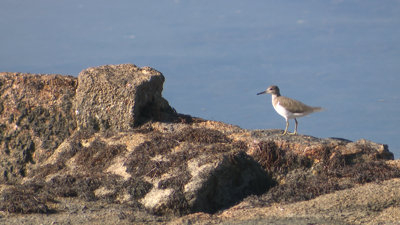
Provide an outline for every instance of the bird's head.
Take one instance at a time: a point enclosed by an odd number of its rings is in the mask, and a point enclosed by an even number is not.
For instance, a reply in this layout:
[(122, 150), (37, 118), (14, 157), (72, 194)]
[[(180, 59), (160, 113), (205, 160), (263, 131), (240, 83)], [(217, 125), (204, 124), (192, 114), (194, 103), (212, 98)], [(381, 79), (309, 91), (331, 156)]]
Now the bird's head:
[(272, 85), (268, 87), (266, 91), (258, 93), (257, 95), (259, 95), (267, 93), (274, 95), (280, 96), (280, 92), (278, 87), (274, 85)]

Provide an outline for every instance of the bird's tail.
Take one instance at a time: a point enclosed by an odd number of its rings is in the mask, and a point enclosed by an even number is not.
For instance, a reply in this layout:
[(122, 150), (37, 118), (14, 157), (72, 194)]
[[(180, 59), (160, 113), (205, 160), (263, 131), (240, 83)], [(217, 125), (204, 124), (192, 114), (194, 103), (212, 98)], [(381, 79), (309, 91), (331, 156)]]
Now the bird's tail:
[(319, 107), (313, 107), (314, 112), (325, 111), (326, 109)]

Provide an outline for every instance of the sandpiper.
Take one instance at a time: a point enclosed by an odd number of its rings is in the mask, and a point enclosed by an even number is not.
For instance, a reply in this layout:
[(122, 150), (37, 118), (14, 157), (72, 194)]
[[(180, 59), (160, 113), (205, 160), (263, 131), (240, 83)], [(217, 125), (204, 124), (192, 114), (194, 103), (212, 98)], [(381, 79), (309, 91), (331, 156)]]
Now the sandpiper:
[(315, 112), (323, 110), (321, 107), (314, 107), (308, 106), (296, 100), (285, 97), (280, 95), (280, 91), (278, 87), (274, 85), (268, 87), (266, 91), (258, 93), (257, 95), (268, 93), (272, 94), (272, 104), (277, 113), (284, 117), (286, 120), (286, 128), (283, 134), (284, 135), (288, 133), (287, 131), (289, 124), (290, 119), (295, 119), (295, 130), (293, 134), (296, 135), (297, 133), (297, 127), (298, 123), (296, 119), (298, 117), (302, 117)]

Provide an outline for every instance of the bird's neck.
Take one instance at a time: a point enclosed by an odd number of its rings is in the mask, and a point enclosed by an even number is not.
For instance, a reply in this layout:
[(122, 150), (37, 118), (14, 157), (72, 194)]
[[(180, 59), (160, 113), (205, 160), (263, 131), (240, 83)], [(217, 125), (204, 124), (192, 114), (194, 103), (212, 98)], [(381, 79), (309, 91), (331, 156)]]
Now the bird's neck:
[(278, 96), (279, 98), (280, 94), (272, 94), (272, 101), (274, 101)]

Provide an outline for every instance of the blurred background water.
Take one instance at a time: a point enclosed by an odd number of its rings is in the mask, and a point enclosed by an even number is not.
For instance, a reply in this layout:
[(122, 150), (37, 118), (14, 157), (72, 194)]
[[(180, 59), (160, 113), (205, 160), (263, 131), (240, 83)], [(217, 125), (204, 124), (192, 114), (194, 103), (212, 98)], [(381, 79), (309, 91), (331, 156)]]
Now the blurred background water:
[[(71, 0), (67, 1), (39, 0), (0, 0), (0, 71), (72, 75), (77, 76), (82, 69), (107, 64), (133, 63), (138, 66), (150, 66), (162, 72), (166, 78), (163, 95), (178, 112), (207, 119), (221, 121), (248, 129), (285, 128), (285, 120), (273, 110), (270, 95), (255, 95), (271, 85), (279, 85), (282, 95), (299, 100), (309, 105), (325, 107), (327, 111), (300, 118), (298, 133), (319, 137), (340, 137), (355, 141), (362, 138), (389, 145), (389, 149), (399, 158), (400, 152), (400, 90), (400, 0), (333, 0), (329, 1), (307, 0), (301, 1), (291, 0), (283, 1), (261, 0), (248, 1), (230, 0), (163, 0), (143, 1), (121, 0), (112, 1), (98, 0)], [(291, 119), (290, 132), (295, 128)]]

